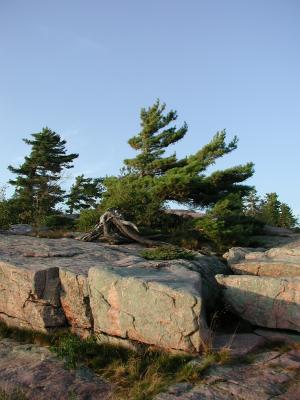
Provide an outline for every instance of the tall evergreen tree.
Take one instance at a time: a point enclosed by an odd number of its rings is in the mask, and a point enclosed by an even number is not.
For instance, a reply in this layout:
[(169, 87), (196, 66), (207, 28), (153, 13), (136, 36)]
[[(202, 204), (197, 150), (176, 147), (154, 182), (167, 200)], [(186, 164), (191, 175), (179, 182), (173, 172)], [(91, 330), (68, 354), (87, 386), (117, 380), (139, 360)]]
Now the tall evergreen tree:
[(184, 137), (187, 131), (186, 123), (179, 130), (174, 126), (167, 128), (168, 124), (177, 118), (176, 110), (165, 113), (165, 104), (161, 105), (159, 101), (149, 108), (141, 110), (141, 123), (142, 129), (140, 133), (129, 140), (129, 144), (139, 152), (136, 158), (124, 160), (125, 165), (128, 169), (126, 174), (118, 178), (112, 177), (103, 181), (107, 189), (103, 196), (102, 209), (112, 207), (119, 208), (128, 218), (140, 223), (143, 218), (143, 213), (148, 215), (147, 225), (151, 219), (146, 210), (151, 210), (152, 217), (157, 218), (158, 212), (168, 200), (199, 207), (212, 206), (232, 193), (238, 193), (243, 197), (252, 188), (242, 183), (253, 174), (253, 164), (250, 163), (207, 174), (206, 173), (207, 168), (215, 163), (218, 158), (230, 153), (237, 148), (238, 138), (234, 137), (232, 141), (226, 144), (226, 134), (225, 130), (217, 133), (211, 141), (194, 154), (178, 160), (175, 153), (168, 157), (162, 157), (168, 147)]
[(103, 180), (102, 178), (85, 178), (83, 174), (76, 177), (75, 182), (72, 186), (69, 194), (68, 194), (66, 203), (69, 208), (69, 212), (73, 213), (74, 209), (76, 211), (89, 208), (94, 208), (102, 196), (103, 188), (102, 184)]
[(72, 163), (79, 155), (74, 153), (66, 154), (66, 141), (61, 139), (60, 135), (46, 127), (40, 132), (32, 134), (32, 139), (22, 139), (25, 143), (31, 146), (31, 151), (29, 155), (25, 157), (24, 163), (18, 167), (9, 166), (8, 169), (17, 176), (15, 180), (11, 180), (8, 182), (16, 187), (14, 197), (18, 203), (20, 210), (20, 219), (29, 222), (37, 222), (44, 216), (54, 211), (57, 204), (63, 200), (64, 196), (64, 191), (60, 186), (59, 182), (61, 178), (61, 174), (64, 168), (68, 169), (73, 167)]

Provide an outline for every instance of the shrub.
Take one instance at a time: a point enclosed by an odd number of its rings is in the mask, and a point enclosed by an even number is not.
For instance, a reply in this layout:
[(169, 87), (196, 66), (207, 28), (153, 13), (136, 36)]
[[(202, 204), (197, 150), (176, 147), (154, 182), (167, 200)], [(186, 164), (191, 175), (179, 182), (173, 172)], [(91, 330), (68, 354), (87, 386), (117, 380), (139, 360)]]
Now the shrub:
[(196, 227), (205, 237), (211, 241), (219, 252), (222, 252), (233, 246), (247, 246), (251, 241), (251, 236), (261, 233), (261, 230), (264, 224), (250, 217), (243, 216), (221, 217), (215, 217), (212, 215), (208, 215), (196, 221)]
[(161, 212), (163, 208), (161, 199), (157, 195), (153, 177), (146, 176), (142, 177), (131, 176), (127, 175), (119, 178), (113, 177), (107, 178), (104, 180), (104, 184), (107, 190), (103, 195), (103, 200), (100, 208), (102, 212), (106, 211), (109, 208), (115, 208), (123, 215), (125, 219), (131, 221), (140, 227), (156, 227), (160, 222)]
[(12, 200), (4, 200), (0, 201), (0, 229), (8, 229), (12, 223), (13, 224), (18, 223), (18, 210), (14, 201)]
[(76, 222), (76, 228), (80, 231), (86, 232), (87, 231), (91, 230), (99, 220), (101, 213), (100, 211), (93, 209), (87, 209), (89, 210), (85, 210), (81, 211), (79, 218)]
[(43, 218), (42, 223), (44, 225), (51, 229), (56, 229), (65, 228), (70, 229), (74, 228), (75, 223), (73, 219), (65, 215), (57, 214), (52, 214), (54, 215), (49, 215)]
[(141, 256), (149, 260), (165, 260), (180, 259), (184, 259), (193, 260), (194, 258), (194, 254), (190, 251), (185, 250), (181, 248), (174, 246), (159, 246), (161, 247), (156, 247), (154, 248), (141, 251)]
[(240, 245), (244, 246), (249, 244), (251, 240), (251, 236), (261, 233), (264, 223), (252, 217), (243, 215), (240, 194), (231, 194), (223, 200), (218, 202), (207, 214), (207, 215), (196, 221), (195, 226), (203, 236), (211, 241), (219, 252), (222, 252), (226, 250), (230, 247)]

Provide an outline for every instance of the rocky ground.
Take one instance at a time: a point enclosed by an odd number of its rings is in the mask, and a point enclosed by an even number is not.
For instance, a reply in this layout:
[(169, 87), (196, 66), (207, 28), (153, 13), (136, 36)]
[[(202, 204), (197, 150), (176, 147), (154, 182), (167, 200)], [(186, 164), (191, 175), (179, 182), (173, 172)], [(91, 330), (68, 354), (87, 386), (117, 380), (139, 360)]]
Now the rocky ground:
[(89, 400), (110, 399), (113, 391), (113, 386), (86, 368), (74, 369), (66, 369), (62, 360), (60, 360), (50, 352), (48, 348), (39, 346), (32, 344), (22, 344), (10, 339), (1, 339), (0, 344), (0, 388), (8, 393), (20, 392), (26, 398), (33, 400), (67, 400), (76, 399)]
[[(198, 379), (170, 386), (168, 391), (157, 396), (156, 400), (203, 400), (300, 399), (300, 237), (287, 232), (282, 238), (277, 236), (261, 249), (231, 248), (222, 261), (216, 257), (197, 254), (194, 260), (148, 261), (140, 256), (141, 247), (136, 245), (113, 246), (97, 243), (86, 243), (71, 239), (41, 239), (28, 236), (0, 234), (0, 319), (9, 326), (48, 333), (69, 330), (82, 337), (95, 336), (99, 343), (112, 343), (136, 349), (140, 343), (171, 351), (190, 353), (194, 358), (190, 367), (200, 371)], [(100, 399), (113, 398), (113, 386), (86, 368), (67, 370), (63, 362), (43, 347), (21, 344), (8, 338), (0, 341), (0, 387), (10, 393), (18, 386), (29, 399), (69, 399)], [(215, 333), (209, 315), (222, 308), (226, 309), (224, 329), (220, 325)], [(206, 368), (202, 367), (208, 355), (224, 351), (230, 354), (230, 362), (219, 357)]]
[(300, 396), (300, 349), (292, 349), (286, 352), (274, 351), (265, 351), (252, 355), (251, 363), (237, 363), (224, 366), (216, 366), (211, 368), (203, 377), (200, 384), (183, 383), (172, 386), (165, 392), (155, 397), (156, 400), (272, 400), (299, 400)]

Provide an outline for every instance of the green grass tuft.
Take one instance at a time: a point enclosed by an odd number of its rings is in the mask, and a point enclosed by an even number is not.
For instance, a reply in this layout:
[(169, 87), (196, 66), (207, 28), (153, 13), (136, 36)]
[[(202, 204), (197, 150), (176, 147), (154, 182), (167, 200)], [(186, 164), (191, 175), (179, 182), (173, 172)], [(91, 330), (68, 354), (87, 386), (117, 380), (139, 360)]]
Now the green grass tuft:
[(165, 260), (182, 259), (193, 260), (195, 257), (192, 251), (186, 250), (179, 247), (168, 245), (164, 246), (161, 246), (145, 250), (142, 250), (140, 253), (142, 257), (148, 260)]
[[(116, 388), (112, 400), (149, 400), (159, 393), (165, 390), (172, 384), (183, 382), (199, 382), (208, 368), (213, 365), (226, 363), (227, 359), (222, 353), (208, 353), (197, 359), (192, 355), (174, 354), (147, 346), (141, 346), (140, 351), (133, 351), (120, 346), (108, 344), (98, 344), (95, 338), (91, 337), (82, 340), (71, 333), (49, 335), (23, 330), (12, 329), (0, 324), (0, 336), (12, 338), (19, 342), (34, 343), (43, 346), (48, 346), (59, 357), (65, 360), (66, 368), (88, 367), (100, 376), (115, 384)], [(0, 400), (25, 400), (26, 397), (11, 397), (2, 397), (0, 392)], [(3, 396), (8, 396), (4, 392)]]
[(5, 391), (1, 389), (0, 390), (0, 400), (27, 400), (27, 398), (21, 390), (17, 389), (16, 389), (11, 393), (10, 394)]

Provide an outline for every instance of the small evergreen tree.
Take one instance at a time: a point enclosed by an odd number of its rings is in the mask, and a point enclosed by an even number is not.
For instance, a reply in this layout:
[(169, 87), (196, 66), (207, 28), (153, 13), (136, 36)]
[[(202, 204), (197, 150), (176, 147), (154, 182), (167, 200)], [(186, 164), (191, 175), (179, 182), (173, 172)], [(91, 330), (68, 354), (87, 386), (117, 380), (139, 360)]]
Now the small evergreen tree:
[(258, 218), (260, 214), (261, 200), (259, 196), (257, 195), (257, 191), (254, 187), (244, 199), (243, 203), (244, 213), (245, 215)]
[(286, 203), (281, 203), (279, 213), (280, 213), (279, 218), (279, 225), (280, 227), (289, 228), (294, 228), (297, 223), (298, 222), (291, 209)]
[(200, 218), (196, 221), (196, 228), (201, 232), (203, 236), (213, 242), (218, 251), (223, 252), (231, 246), (244, 245), (249, 245), (252, 236), (261, 232), (264, 224), (251, 216), (243, 215), (243, 201), (241, 195), (238, 193), (231, 193), (225, 198), (217, 202), (207, 213), (204, 217)]
[(278, 199), (278, 194), (274, 192), (270, 193), (265, 194), (265, 199), (263, 200), (260, 209), (260, 217), (262, 221), (266, 224), (274, 226), (279, 226), (280, 214), (280, 202)]
[(61, 178), (61, 174), (64, 168), (73, 168), (72, 161), (78, 157), (78, 154), (66, 154), (66, 141), (61, 139), (60, 135), (46, 127), (40, 132), (32, 134), (33, 139), (22, 139), (25, 143), (31, 146), (31, 153), (25, 157), (24, 163), (18, 167), (9, 166), (8, 169), (17, 176), (15, 180), (11, 180), (8, 182), (16, 187), (14, 197), (20, 211), (20, 220), (27, 222), (38, 222), (45, 216), (54, 212), (57, 204), (63, 200), (64, 196), (64, 192), (58, 183)]
[(103, 183), (103, 178), (85, 178), (84, 175), (76, 176), (75, 182), (72, 186), (70, 192), (67, 196), (67, 200), (66, 203), (69, 208), (69, 212), (73, 213), (74, 210), (77, 211), (82, 209), (93, 208), (97, 205), (97, 203), (101, 198), (103, 190), (102, 181)]

